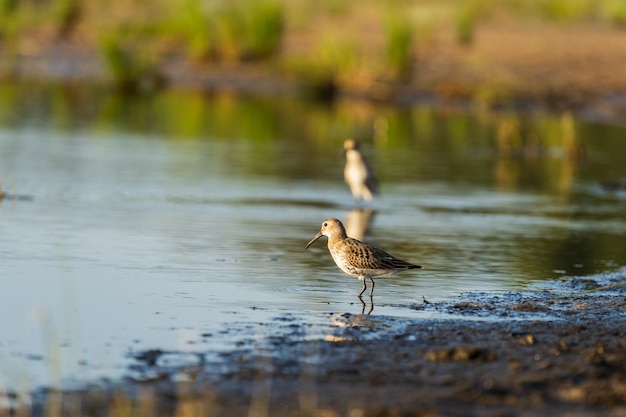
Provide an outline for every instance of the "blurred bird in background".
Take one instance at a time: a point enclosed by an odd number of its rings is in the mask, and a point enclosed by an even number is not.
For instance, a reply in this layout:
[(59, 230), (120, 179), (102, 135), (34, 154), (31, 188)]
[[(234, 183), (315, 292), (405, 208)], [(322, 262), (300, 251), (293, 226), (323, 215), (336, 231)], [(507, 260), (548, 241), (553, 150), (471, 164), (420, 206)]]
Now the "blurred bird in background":
[(358, 142), (353, 139), (347, 139), (344, 143), (344, 148), (346, 156), (346, 164), (344, 170), (344, 178), (357, 204), (362, 200), (370, 204), (374, 195), (378, 194), (378, 182), (374, 174), (372, 169), (365, 159), (360, 150)]

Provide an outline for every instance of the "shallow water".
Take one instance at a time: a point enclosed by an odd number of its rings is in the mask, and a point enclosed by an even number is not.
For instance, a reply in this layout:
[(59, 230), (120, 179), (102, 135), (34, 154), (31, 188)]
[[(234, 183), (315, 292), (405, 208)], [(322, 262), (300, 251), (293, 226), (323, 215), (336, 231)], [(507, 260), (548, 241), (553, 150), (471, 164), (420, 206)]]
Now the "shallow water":
[[(306, 251), (304, 247), (327, 217), (338, 217), (351, 227), (351, 233), (425, 269), (377, 280), (372, 317), (418, 317), (426, 313), (410, 308), (418, 302), (443, 300), (467, 291), (510, 291), (538, 281), (617, 270), (626, 264), (626, 193), (601, 186), (626, 174), (626, 129), (559, 116), (502, 114), (474, 115), (419, 107), (396, 109), (346, 101), (330, 106), (287, 99), (252, 98), (173, 92), (149, 98), (129, 99), (98, 91), (71, 88), (21, 86), (0, 88), (0, 175), (6, 197), (0, 205), (0, 239), (3, 331), (0, 340), (0, 384), (16, 389), (117, 377), (128, 372), (133, 353), (154, 349), (185, 351), (231, 350), (240, 340), (268, 337), (262, 324), (281, 321), (294, 326), (297, 338), (325, 338), (343, 314), (367, 312), (356, 297), (362, 284), (336, 269), (322, 239)], [(342, 140), (349, 136), (361, 139), (383, 187), (371, 209), (356, 209), (342, 178)]]

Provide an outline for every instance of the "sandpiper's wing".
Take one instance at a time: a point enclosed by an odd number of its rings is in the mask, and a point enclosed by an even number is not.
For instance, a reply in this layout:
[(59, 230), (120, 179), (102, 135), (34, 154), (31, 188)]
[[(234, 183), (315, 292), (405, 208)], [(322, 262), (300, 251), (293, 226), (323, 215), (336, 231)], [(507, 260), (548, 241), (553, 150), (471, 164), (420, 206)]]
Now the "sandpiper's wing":
[(348, 238), (343, 241), (342, 250), (346, 259), (349, 259), (352, 266), (360, 269), (381, 270), (389, 270), (389, 271), (405, 269), (416, 269), (422, 267), (399, 259), (391, 255), (386, 252), (367, 243), (356, 240), (357, 239)]

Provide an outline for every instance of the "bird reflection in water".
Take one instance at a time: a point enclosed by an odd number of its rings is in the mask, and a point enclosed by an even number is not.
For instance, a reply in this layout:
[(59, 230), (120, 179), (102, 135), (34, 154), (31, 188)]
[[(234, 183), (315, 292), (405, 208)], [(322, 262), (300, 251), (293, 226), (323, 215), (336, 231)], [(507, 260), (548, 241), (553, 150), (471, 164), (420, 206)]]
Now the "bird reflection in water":
[(336, 313), (331, 316), (330, 320), (332, 327), (331, 333), (326, 336), (326, 341), (333, 342), (356, 342), (360, 340), (362, 336), (362, 329), (368, 329), (374, 331), (380, 328), (383, 324), (380, 320), (367, 317), (363, 314), (353, 314), (344, 312), (342, 313)]
[(369, 308), (366, 314), (365, 310), (368, 304), (364, 301), (362, 297), (359, 297), (359, 301), (361, 302), (362, 306), (361, 315), (369, 315), (373, 312), (374, 308), (374, 304), (373, 297), (371, 294), (369, 297)]
[(346, 162), (344, 170), (344, 180), (349, 187), (354, 199), (355, 205), (359, 206), (362, 200), (366, 205), (371, 203), (374, 195), (378, 194), (378, 181), (371, 167), (365, 158), (360, 149), (359, 143), (355, 140), (351, 139), (347, 139), (344, 143)]
[(362, 240), (368, 235), (371, 230), (372, 221), (375, 216), (375, 211), (369, 208), (365, 209), (355, 208), (347, 213), (344, 224), (345, 226), (347, 235), (355, 239)]

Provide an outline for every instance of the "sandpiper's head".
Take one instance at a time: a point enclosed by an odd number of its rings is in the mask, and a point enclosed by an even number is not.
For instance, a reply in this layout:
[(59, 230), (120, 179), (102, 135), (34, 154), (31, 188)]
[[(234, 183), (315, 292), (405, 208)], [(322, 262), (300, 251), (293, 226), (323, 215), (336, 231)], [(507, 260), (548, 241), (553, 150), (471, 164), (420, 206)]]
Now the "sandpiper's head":
[(344, 142), (344, 150), (346, 151), (350, 150), (354, 150), (358, 149), (359, 146), (357, 141), (353, 139), (346, 139)]
[(330, 238), (334, 236), (342, 237), (346, 237), (345, 229), (342, 223), (337, 219), (333, 218), (329, 218), (323, 222), (320, 230), (306, 246), (307, 250), (310, 245), (312, 245), (316, 241), (323, 236), (326, 236)]

